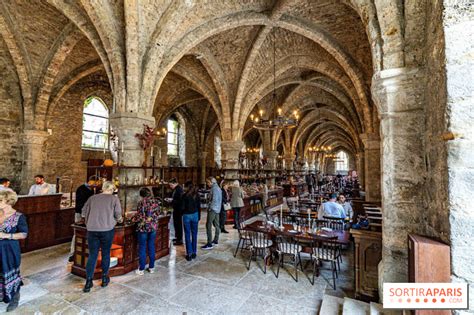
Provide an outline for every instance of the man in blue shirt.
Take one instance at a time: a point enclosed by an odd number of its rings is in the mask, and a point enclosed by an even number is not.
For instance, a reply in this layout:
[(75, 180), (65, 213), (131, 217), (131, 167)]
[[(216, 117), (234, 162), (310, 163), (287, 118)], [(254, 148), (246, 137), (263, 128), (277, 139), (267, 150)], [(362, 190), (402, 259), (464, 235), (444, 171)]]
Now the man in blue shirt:
[[(210, 188), (209, 208), (208, 209), (206, 226), (207, 236), (207, 244), (200, 248), (207, 250), (211, 250), (214, 246), (218, 244), (220, 230), (219, 215), (221, 210), (222, 200), (222, 192), (217, 183), (216, 178), (210, 177), (205, 181)], [(213, 240), (212, 233), (212, 225), (215, 229), (215, 236)]]
[(329, 201), (323, 203), (319, 212), (319, 216), (318, 216), (321, 220), (324, 216), (328, 217), (339, 218), (343, 219), (346, 217), (344, 209), (340, 204), (336, 202), (337, 194), (333, 193), (330, 197)]

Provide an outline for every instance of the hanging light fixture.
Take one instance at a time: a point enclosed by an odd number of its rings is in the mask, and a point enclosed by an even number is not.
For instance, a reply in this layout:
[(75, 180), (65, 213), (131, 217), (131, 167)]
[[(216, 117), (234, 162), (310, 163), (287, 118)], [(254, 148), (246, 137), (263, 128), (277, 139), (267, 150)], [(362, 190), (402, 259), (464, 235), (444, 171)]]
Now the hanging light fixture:
[(272, 103), (270, 117), (268, 120), (263, 117), (264, 112), (263, 109), (259, 109), (257, 117), (253, 114), (250, 115), (250, 119), (253, 123), (253, 127), (260, 130), (267, 130), (288, 129), (296, 127), (298, 125), (298, 121), (300, 117), (298, 112), (296, 109), (293, 113), (293, 116), (287, 117), (283, 116), (282, 108), (280, 107), (277, 108), (276, 85), (276, 33), (277, 32), (273, 31), (273, 84)]
[(160, 129), (162, 130), (156, 129), (155, 130), (155, 136), (157, 140), (165, 140), (167, 135), (167, 129), (165, 128)]

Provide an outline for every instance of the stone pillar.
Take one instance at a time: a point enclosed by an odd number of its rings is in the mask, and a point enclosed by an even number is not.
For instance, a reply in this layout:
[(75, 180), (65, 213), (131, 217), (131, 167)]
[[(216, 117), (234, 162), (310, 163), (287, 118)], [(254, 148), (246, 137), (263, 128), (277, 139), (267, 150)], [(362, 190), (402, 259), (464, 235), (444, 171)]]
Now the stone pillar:
[(270, 178), (266, 180), (268, 186), (276, 185), (275, 184), (275, 175), (274, 170), (277, 169), (277, 158), (280, 152), (276, 151), (264, 151), (263, 154), (267, 159), (268, 162), (264, 169), (272, 170), (272, 172), (268, 174), (268, 175), (272, 176)]
[[(33, 130), (23, 130), (23, 148), (24, 152), (22, 173), (21, 190), (21, 194), (27, 194), (29, 187), (33, 184), (34, 176), (38, 174), (42, 174), (43, 170), (42, 168), (44, 160), (43, 147), (46, 140), (49, 135), (47, 131)], [(55, 179), (45, 179), (51, 184)]]
[(358, 178), (359, 184), (361, 189), (364, 189), (365, 185), (365, 155), (364, 151), (359, 151), (356, 155), (356, 161), (357, 165), (356, 167)]
[(225, 179), (234, 179), (238, 178), (239, 160), (239, 155), (241, 151), (244, 146), (244, 141), (221, 141), (222, 159), (222, 167), (225, 172)]
[(285, 165), (285, 169), (289, 171), (292, 171), (293, 169), (293, 162), (295, 158), (295, 155), (291, 154), (288, 154), (284, 156)]
[(381, 200), (381, 173), (380, 169), (381, 165), (380, 152), (380, 139), (377, 133), (372, 133), (370, 134), (361, 134), (360, 136), (362, 141), (364, 145), (364, 155), (365, 165), (364, 169), (365, 177), (365, 196), (366, 201), (377, 202)]
[[(412, 233), (422, 233), (423, 228), (420, 219), (423, 213), (424, 169), (422, 133), (424, 128), (424, 113), (422, 103), (422, 99), (424, 91), (423, 76), (417, 69), (398, 68), (394, 69), (384, 70), (375, 74), (372, 81), (372, 93), (375, 101), (378, 106), (381, 118), (382, 152), (382, 195), (383, 217), (383, 244), (381, 272), (380, 276), (382, 282), (407, 282), (408, 276), (407, 234)], [(370, 166), (370, 160), (365, 162)], [(371, 180), (366, 177), (366, 181)]]
[(265, 165), (265, 169), (274, 170), (277, 168), (277, 158), (279, 154), (278, 151), (264, 151), (263, 154), (264, 157), (266, 157), (268, 162), (266, 166)]
[(206, 182), (206, 161), (208, 152), (206, 151), (200, 151), (198, 157), (199, 161), (200, 173), (200, 177), (199, 184), (205, 184)]
[[(117, 133), (120, 139), (124, 144), (124, 151), (121, 157), (121, 162), (122, 166), (141, 166), (143, 163), (145, 158), (143, 149), (141, 148), (139, 140), (135, 136), (135, 134), (143, 132), (143, 124), (153, 127), (155, 123), (154, 118), (149, 116), (145, 116), (137, 113), (115, 113), (110, 115), (110, 124)], [(144, 171), (141, 169), (125, 169), (120, 171), (120, 183), (129, 185), (134, 184), (135, 180), (138, 180), (139, 184), (142, 184), (144, 179)], [(122, 204), (126, 211), (130, 210), (135, 208), (138, 198), (138, 194), (139, 188), (135, 189), (127, 189), (127, 200), (126, 209), (124, 204), (125, 200), (125, 191), (120, 191), (119, 194)], [(152, 174), (148, 171), (148, 175)]]

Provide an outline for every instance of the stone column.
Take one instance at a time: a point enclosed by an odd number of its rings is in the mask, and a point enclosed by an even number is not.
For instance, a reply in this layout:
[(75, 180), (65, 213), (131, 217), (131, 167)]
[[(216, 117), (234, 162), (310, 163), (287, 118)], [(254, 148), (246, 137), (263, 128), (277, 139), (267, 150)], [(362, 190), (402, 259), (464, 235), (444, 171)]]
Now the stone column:
[(238, 178), (239, 160), (239, 155), (241, 151), (244, 146), (244, 141), (221, 141), (222, 161), (222, 167), (225, 172), (225, 179), (234, 179)]
[(200, 151), (198, 156), (200, 169), (201, 169), (200, 173), (200, 177), (199, 184), (205, 184), (206, 182), (206, 164), (208, 152), (206, 151)]
[[(143, 149), (141, 148), (139, 140), (134, 136), (138, 133), (142, 133), (144, 124), (153, 127), (155, 123), (154, 118), (149, 116), (145, 116), (137, 113), (115, 113), (110, 115), (110, 124), (117, 133), (120, 139), (124, 144), (124, 151), (121, 157), (121, 164), (124, 166), (141, 166), (143, 163), (145, 158)], [(134, 184), (135, 180), (138, 180), (139, 184), (142, 184), (144, 179), (144, 171), (141, 169), (121, 169), (119, 179), (121, 184)], [(130, 210), (136, 207), (136, 203), (138, 199), (138, 188), (136, 189), (127, 189), (127, 203), (125, 208), (125, 191), (120, 191), (119, 196), (121, 200), (122, 204), (126, 211)], [(152, 172), (147, 172), (149, 176)]]
[(292, 171), (293, 169), (293, 162), (295, 158), (295, 155), (293, 154), (288, 154), (284, 156), (285, 165), (285, 169), (289, 171)]
[(272, 177), (266, 181), (268, 186), (274, 185), (275, 183), (275, 177), (274, 179), (275, 174), (274, 171), (277, 167), (277, 158), (280, 152), (276, 151), (264, 151), (263, 154), (267, 159), (268, 162), (264, 169), (272, 170), (272, 172), (268, 174)]
[(381, 272), (380, 276), (382, 282), (407, 282), (408, 277), (407, 233), (422, 233), (421, 217), (423, 213), (422, 197), (424, 180), (423, 146), (422, 137), (424, 126), (424, 115), (422, 99), (424, 91), (423, 76), (417, 69), (399, 68), (395, 69), (384, 70), (375, 74), (372, 81), (372, 93), (375, 101), (378, 106), (381, 117), (382, 153), (382, 194), (383, 216), (383, 244)]
[(264, 157), (266, 157), (268, 162), (266, 166), (265, 165), (265, 169), (269, 169), (272, 170), (276, 169), (277, 163), (277, 158), (279, 154), (278, 151), (264, 151), (263, 154)]
[[(27, 194), (29, 188), (33, 182), (35, 175), (44, 173), (42, 168), (44, 160), (43, 147), (46, 140), (49, 135), (47, 131), (33, 130), (23, 130), (23, 148), (24, 152), (22, 172), (21, 191), (22, 194)], [(47, 181), (52, 182), (52, 179), (46, 179)]]
[(365, 185), (365, 155), (364, 151), (359, 151), (356, 155), (356, 161), (357, 165), (356, 167), (359, 183), (361, 189), (364, 189)]
[(380, 169), (381, 165), (380, 152), (380, 139), (377, 133), (371, 133), (369, 134), (361, 134), (360, 136), (362, 141), (364, 145), (364, 155), (365, 165), (364, 169), (365, 177), (365, 201), (377, 202), (381, 200), (381, 173)]

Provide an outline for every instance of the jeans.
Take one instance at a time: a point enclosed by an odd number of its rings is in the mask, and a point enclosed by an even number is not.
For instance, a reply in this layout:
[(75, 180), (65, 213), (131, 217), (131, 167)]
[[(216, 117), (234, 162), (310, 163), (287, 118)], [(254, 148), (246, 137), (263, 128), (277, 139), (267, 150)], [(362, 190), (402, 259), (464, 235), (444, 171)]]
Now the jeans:
[(197, 238), (198, 230), (199, 216), (198, 212), (191, 214), (184, 214), (183, 217), (184, 232), (185, 236), (186, 250), (187, 255), (197, 254), (197, 248), (198, 236)]
[(138, 232), (138, 236), (139, 258), (139, 270), (144, 270), (145, 269), (147, 254), (148, 252), (149, 264), (149, 268), (154, 268), (155, 256), (155, 248), (156, 230), (151, 232)]
[[(213, 211), (214, 210), (209, 210), (208, 212), (206, 225), (207, 239), (208, 244), (212, 243), (212, 241), (218, 242), (219, 238), (220, 230), (219, 215), (220, 214)], [(213, 240), (212, 233), (212, 226), (216, 227), (215, 228), (215, 236)]]
[(110, 263), (110, 253), (113, 240), (114, 236), (114, 229), (102, 232), (92, 231), (87, 231), (87, 238), (89, 253), (89, 255), (86, 266), (86, 275), (87, 279), (92, 279), (93, 277), (96, 264), (98, 256), (99, 248), (101, 249), (102, 263), (101, 261), (102, 274), (103, 276), (108, 275)]
[(177, 241), (178, 242), (182, 242), (183, 236), (183, 231), (182, 216), (181, 211), (177, 210), (173, 210), (173, 223), (175, 231), (175, 238)]
[(235, 207), (237, 208), (233, 208), (234, 214), (234, 225), (235, 227), (239, 227), (240, 221), (240, 212), (241, 208), (239, 207)]

